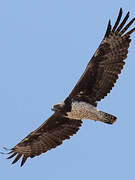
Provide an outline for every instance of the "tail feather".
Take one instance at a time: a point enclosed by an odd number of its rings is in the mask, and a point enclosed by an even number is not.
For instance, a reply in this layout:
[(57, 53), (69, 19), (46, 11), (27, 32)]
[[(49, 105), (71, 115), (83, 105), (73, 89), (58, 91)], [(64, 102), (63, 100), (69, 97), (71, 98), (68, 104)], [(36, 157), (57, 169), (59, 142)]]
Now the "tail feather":
[(108, 124), (113, 124), (116, 120), (118, 118), (110, 114), (100, 111), (100, 121), (101, 121)]

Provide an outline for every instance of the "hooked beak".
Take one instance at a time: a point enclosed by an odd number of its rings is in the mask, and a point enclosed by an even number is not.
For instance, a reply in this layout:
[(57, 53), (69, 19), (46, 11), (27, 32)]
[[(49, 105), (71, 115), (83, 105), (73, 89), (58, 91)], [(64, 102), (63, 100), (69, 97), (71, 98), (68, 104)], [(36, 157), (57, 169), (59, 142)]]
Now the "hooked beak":
[(53, 105), (51, 108), (52, 111), (55, 111), (56, 110)]

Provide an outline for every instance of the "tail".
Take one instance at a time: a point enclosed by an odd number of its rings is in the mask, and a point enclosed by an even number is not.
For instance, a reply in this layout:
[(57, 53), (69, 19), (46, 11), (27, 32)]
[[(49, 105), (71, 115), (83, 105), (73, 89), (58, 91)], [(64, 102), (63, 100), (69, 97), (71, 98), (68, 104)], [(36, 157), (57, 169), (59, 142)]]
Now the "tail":
[(109, 124), (113, 124), (116, 120), (118, 118), (110, 114), (100, 111), (99, 110), (100, 115), (100, 119), (99, 120), (103, 122)]

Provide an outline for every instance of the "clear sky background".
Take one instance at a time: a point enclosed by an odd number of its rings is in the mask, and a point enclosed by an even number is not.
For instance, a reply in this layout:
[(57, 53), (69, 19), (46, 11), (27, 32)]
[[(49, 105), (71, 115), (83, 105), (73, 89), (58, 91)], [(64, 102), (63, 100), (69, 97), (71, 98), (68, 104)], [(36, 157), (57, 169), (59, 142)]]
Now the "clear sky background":
[[(132, 0), (124, 0), (112, 1), (104, 0), (100, 1), (96, 0), (92, 1), (88, 0), (37, 0), (5, 0), (0, 2), (0, 123), (0, 150), (4, 146), (11, 148), (42, 123), (52, 114), (51, 107), (52, 105), (61, 101), (68, 95), (76, 83), (99, 44), (104, 35), (109, 18), (111, 18), (113, 24), (118, 16), (119, 7), (123, 7), (124, 15), (130, 10), (130, 19), (135, 17), (135, 2)], [(78, 133), (69, 140), (65, 141), (62, 145), (52, 150), (33, 159), (28, 159), (25, 165), (20, 169), (20, 163), (11, 166), (11, 160), (6, 160), (7, 155), (0, 155), (0, 179), (11, 179), (18, 180), (31, 179), (35, 180), (39, 179), (52, 180), (76, 180), (88, 179), (95, 180), (116, 180), (120, 179), (124, 180), (131, 179), (135, 179), (135, 119), (134, 115), (135, 111), (134, 101), (135, 83), (135, 32), (132, 36), (132, 40), (126, 65), (115, 87), (107, 97), (99, 103), (98, 108), (106, 112), (116, 115), (118, 118), (117, 122), (111, 126), (103, 123), (85, 120), (81, 129)]]

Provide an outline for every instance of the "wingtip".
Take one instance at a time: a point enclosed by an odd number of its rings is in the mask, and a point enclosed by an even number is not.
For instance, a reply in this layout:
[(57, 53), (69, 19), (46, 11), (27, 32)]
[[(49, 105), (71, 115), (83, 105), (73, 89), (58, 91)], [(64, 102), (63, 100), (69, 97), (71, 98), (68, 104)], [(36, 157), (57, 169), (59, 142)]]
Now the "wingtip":
[(20, 167), (22, 167), (25, 163), (28, 157), (24, 155), (22, 159)]
[(109, 19), (108, 24), (108, 28), (111, 29), (111, 19)]
[(129, 18), (130, 13), (128, 10), (127, 15)]
[(135, 18), (133, 18), (132, 20), (134, 23), (135, 19)]
[(123, 13), (122, 6), (119, 11), (121, 13)]
[(10, 159), (14, 157), (17, 153), (15, 151), (13, 154), (6, 158), (9, 159)]
[(18, 154), (12, 163), (13, 165), (15, 163), (21, 158), (22, 154)]
[(111, 31), (111, 20), (109, 19), (106, 32), (104, 36), (104, 38), (109, 36), (109, 35)]

